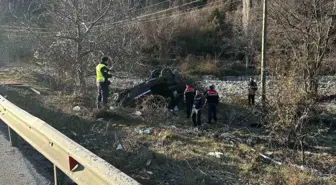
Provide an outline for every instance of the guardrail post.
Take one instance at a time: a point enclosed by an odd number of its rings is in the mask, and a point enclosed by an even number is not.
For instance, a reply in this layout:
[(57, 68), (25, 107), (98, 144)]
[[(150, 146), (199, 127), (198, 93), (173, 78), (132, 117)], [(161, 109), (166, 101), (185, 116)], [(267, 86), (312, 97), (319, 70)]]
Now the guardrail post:
[(8, 126), (8, 131), (9, 137), (11, 144), (13, 147), (17, 147), (18, 145), (18, 137), (17, 133)]
[(65, 177), (66, 177), (64, 173), (58, 169), (56, 165), (54, 163), (53, 167), (54, 165), (54, 185), (66, 185), (67, 183), (65, 181)]

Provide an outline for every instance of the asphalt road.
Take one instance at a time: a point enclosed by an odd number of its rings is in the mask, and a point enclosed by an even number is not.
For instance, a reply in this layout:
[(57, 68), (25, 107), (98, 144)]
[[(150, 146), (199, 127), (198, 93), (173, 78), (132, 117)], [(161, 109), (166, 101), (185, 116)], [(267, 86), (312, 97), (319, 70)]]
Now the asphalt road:
[(53, 167), (51, 163), (35, 150), (31, 146), (21, 139), (17, 148), (11, 146), (8, 136), (7, 125), (0, 121), (0, 185), (53, 185)]

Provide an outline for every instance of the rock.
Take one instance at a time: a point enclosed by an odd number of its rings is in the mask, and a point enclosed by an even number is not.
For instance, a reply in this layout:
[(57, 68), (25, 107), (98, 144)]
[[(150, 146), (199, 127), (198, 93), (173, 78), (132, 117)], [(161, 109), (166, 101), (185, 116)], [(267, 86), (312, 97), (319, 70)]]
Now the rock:
[(81, 110), (80, 106), (75, 106), (73, 109), (73, 111), (80, 111)]
[(104, 121), (104, 118), (99, 118), (97, 119), (95, 120), (97, 121)]

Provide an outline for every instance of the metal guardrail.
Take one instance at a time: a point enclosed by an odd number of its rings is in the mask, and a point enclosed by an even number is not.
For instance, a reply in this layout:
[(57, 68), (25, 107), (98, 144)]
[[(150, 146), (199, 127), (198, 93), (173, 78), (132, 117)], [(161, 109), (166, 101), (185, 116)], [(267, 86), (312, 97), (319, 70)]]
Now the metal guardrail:
[(55, 185), (57, 183), (57, 168), (64, 172), (72, 180), (79, 185), (140, 185), (140, 184), (107, 162), (72, 140), (43, 121), (21, 109), (0, 95), (0, 119), (9, 126), (10, 138), (13, 145), (15, 145), (17, 136), (18, 134), (20, 136), (54, 164)]

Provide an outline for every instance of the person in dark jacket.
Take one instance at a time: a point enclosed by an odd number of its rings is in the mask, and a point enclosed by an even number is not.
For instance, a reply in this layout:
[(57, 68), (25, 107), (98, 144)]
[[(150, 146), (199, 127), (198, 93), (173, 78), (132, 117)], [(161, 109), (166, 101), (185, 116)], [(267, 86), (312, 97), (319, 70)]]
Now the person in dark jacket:
[(257, 90), (258, 89), (257, 84), (254, 80), (255, 79), (251, 78), (250, 79), (248, 86), (248, 102), (250, 106), (255, 104), (255, 94)]
[(169, 105), (168, 103), (168, 108), (169, 112), (170, 112), (175, 116), (177, 116), (175, 112), (177, 112), (178, 109), (177, 104), (178, 106), (178, 93), (176, 90), (172, 92), (170, 98)]
[(191, 118), (190, 117), (192, 111), (193, 103), (195, 95), (195, 89), (189, 84), (187, 84), (185, 89), (184, 92), (184, 96), (186, 107), (187, 118)]
[(194, 99), (193, 106), (192, 115), (192, 119), (194, 126), (194, 127), (201, 126), (201, 120), (202, 110), (205, 103), (205, 101), (204, 97), (200, 91), (196, 91), (196, 95)]
[(101, 62), (96, 66), (96, 80), (98, 89), (97, 104), (97, 108), (100, 108), (100, 104), (103, 103), (104, 109), (105, 107), (106, 109), (108, 100), (109, 92), (110, 79), (112, 76), (109, 69), (107, 67), (109, 59), (108, 57), (103, 57)]
[(209, 90), (205, 93), (205, 97), (207, 102), (208, 108), (208, 123), (211, 124), (212, 117), (214, 119), (214, 123), (217, 123), (217, 106), (219, 103), (219, 96), (213, 85), (211, 85)]

